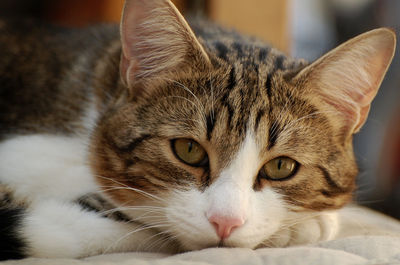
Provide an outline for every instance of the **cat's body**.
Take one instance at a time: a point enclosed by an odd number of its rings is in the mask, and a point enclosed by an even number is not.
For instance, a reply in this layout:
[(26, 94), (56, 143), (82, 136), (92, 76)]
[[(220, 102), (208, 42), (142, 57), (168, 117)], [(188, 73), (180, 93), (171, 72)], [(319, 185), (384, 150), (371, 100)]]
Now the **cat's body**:
[[(161, 0), (141, 1), (130, 0), (127, 4), (122, 25), (122, 42), (117, 27), (109, 26), (77, 30), (56, 28), (38, 24), (34, 27), (20, 22), (0, 22), (0, 206), (0, 221), (7, 229), (0, 230), (2, 259), (30, 256), (55, 257), (81, 257), (109, 252), (132, 251), (150, 251), (173, 252), (217, 246), (243, 247), (282, 246), (312, 242), (333, 238), (339, 225), (334, 211), (350, 201), (357, 172), (351, 142), (352, 136), (364, 122), (367, 113), (365, 109), (373, 98), (393, 55), (393, 32), (380, 30), (355, 40), (307, 67), (259, 41), (224, 30), (202, 20), (196, 20), (191, 24), (197, 39), (170, 2)], [(331, 58), (351, 58), (371, 64), (362, 54), (366, 51), (377, 55), (379, 68), (362, 70), (362, 65), (343, 59), (343, 64), (352, 64), (359, 69), (349, 77), (337, 70)], [(282, 162), (291, 170), (286, 176), (273, 179), (264, 165), (277, 159), (280, 171)], [(360, 86), (372, 86), (353, 95), (347, 86), (357, 78)], [(329, 78), (342, 79), (345, 85), (331, 93)], [(190, 162), (194, 155), (204, 155), (199, 163)], [(313, 91), (317, 81), (328, 90)], [(179, 147), (181, 139), (189, 146), (187, 150)], [(325, 65), (334, 68), (323, 76)], [(197, 153), (192, 153), (193, 144)]]

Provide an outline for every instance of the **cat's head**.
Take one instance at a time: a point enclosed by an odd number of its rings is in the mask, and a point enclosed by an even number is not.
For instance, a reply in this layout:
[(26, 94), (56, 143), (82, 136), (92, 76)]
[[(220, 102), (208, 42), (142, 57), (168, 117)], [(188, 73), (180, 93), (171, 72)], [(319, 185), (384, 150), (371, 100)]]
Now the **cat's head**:
[(120, 64), (121, 82), (126, 95), (111, 106), (100, 120), (93, 136), (91, 157), (92, 167), (105, 192), (121, 209), (139, 206), (125, 211), (132, 218), (176, 239), (184, 249), (197, 249), (222, 244), (226, 246), (255, 247), (267, 241), (270, 236), (302, 214), (340, 208), (351, 199), (357, 168), (352, 147), (352, 137), (365, 122), (371, 102), (377, 91), (393, 56), (395, 44), (395, 34), (387, 29), (377, 29), (361, 35), (345, 43), (309, 65), (298, 68), (300, 64), (283, 57), (278, 51), (246, 42), (210, 41), (196, 37), (184, 19), (168, 0), (127, 0), (121, 25), (122, 53)]

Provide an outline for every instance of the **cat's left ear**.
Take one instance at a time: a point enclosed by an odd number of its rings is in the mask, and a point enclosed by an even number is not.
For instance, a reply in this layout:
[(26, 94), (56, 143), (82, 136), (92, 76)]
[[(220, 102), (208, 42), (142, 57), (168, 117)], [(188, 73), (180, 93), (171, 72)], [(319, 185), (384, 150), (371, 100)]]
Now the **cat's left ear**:
[(395, 34), (392, 30), (385, 28), (380, 28), (360, 35), (346, 42), (328, 53), (301, 71), (296, 77), (299, 82), (304, 82), (306, 87), (312, 92), (311, 94), (316, 105), (320, 106), (322, 110), (332, 114), (341, 127), (344, 127), (347, 133), (353, 134), (358, 132), (366, 120), (370, 107), (370, 105), (377, 92), (394, 55), (396, 43), (396, 38)]
[(126, 0), (123, 13), (120, 30), (121, 32), (122, 52), (120, 70), (122, 79), (127, 86), (131, 88), (136, 83), (150, 81), (156, 79), (160, 80), (166, 77), (173, 72), (186, 67), (197, 67), (208, 64), (209, 60), (208, 56), (185, 20), (174, 5), (168, 0)]

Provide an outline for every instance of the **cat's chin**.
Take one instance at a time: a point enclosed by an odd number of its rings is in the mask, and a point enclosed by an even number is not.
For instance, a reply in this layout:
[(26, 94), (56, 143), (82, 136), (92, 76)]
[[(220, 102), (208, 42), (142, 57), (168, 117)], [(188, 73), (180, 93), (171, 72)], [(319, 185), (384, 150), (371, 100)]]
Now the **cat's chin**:
[(220, 241), (219, 242), (213, 243), (190, 243), (182, 244), (183, 248), (182, 250), (185, 251), (193, 251), (200, 250), (208, 248), (246, 248), (255, 249), (257, 245), (253, 246), (254, 245), (249, 245), (241, 244), (236, 242), (236, 243)]
[(262, 245), (262, 240), (260, 239), (257, 240), (253, 238), (247, 237), (236, 237), (234, 236), (225, 240), (212, 239), (206, 240), (195, 240), (194, 238), (188, 239), (183, 239), (179, 240), (183, 251), (194, 251), (203, 249), (208, 248), (245, 248), (254, 249)]

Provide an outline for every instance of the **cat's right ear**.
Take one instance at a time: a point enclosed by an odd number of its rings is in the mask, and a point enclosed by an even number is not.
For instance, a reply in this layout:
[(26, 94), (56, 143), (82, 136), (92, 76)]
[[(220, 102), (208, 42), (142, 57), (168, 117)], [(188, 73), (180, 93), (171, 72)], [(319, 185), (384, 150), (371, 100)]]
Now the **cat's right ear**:
[(209, 58), (187, 23), (174, 5), (168, 0), (126, 0), (124, 8), (120, 31), (121, 31), (122, 53), (120, 67), (121, 77), (126, 86), (131, 88), (137, 83), (145, 83), (148, 81), (161, 80), (178, 69), (183, 69), (186, 67), (199, 67), (209, 63)]

